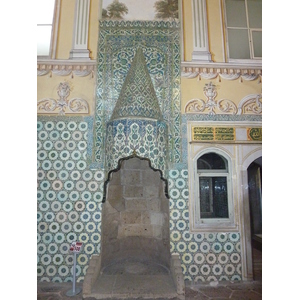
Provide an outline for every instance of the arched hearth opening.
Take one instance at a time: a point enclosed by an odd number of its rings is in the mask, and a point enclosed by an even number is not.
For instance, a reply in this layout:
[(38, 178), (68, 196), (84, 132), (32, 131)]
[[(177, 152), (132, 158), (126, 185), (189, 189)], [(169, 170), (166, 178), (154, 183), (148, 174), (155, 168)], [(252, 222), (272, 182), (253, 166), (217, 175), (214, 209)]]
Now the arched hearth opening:
[(160, 172), (151, 168), (149, 160), (140, 158), (135, 155), (120, 160), (118, 170), (111, 172), (109, 180), (106, 185), (106, 200), (102, 208), (102, 234), (101, 247), (103, 272), (116, 272), (117, 267), (113, 267), (112, 264), (116, 264), (121, 272), (125, 272), (127, 261), (131, 266), (134, 261), (138, 267), (144, 262), (144, 272), (153, 272), (148, 268), (155, 265), (170, 268), (170, 262), (169, 217), (169, 203), (166, 191), (167, 191), (166, 182), (162, 177)]

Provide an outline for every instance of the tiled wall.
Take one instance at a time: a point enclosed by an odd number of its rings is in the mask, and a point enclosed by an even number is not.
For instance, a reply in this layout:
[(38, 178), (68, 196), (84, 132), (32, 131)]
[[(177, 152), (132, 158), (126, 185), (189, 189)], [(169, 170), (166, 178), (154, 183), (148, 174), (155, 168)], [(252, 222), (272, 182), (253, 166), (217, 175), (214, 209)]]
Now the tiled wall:
[[(68, 252), (70, 243), (75, 240), (83, 242), (83, 251), (77, 257), (77, 268), (76, 273), (78, 280), (82, 281), (86, 272), (91, 255), (100, 253), (102, 194), (103, 190), (104, 174), (102, 169), (90, 170), (88, 142), (91, 138), (92, 130), (90, 117), (38, 117), (37, 172), (38, 185), (37, 192), (37, 230), (37, 246), (38, 254), (37, 272), (39, 281), (72, 281), (73, 255)], [(171, 252), (176, 252), (180, 254), (184, 276), (186, 280), (241, 280), (240, 238), (239, 233), (209, 233), (193, 234), (189, 233), (188, 186), (188, 174), (187, 169), (174, 169), (169, 171), (170, 219), (170, 240)]]
[(179, 253), (181, 258), (184, 278), (191, 281), (232, 280), (241, 280), (241, 264), (240, 237), (239, 233), (199, 233), (195, 234), (189, 232), (189, 206), (188, 199), (189, 195), (188, 186), (188, 172), (186, 168), (179, 170), (169, 170), (169, 177), (170, 211), (170, 234), (171, 252)]
[(79, 280), (83, 280), (91, 255), (100, 252), (101, 215), (104, 174), (103, 170), (90, 170), (87, 158), (88, 140), (88, 124), (88, 118), (70, 117), (39, 117), (37, 124), (38, 135), (37, 148), (37, 177), (38, 181), (37, 192), (37, 242), (38, 266), (37, 270), (38, 280), (45, 281), (72, 281), (71, 271), (73, 264), (73, 255), (68, 252), (71, 241), (76, 240), (81, 241), (85, 244), (82, 253), (78, 255), (78, 261), (76, 274)]
[(164, 120), (169, 125), (168, 140), (169, 160), (173, 163), (179, 163), (181, 159), (181, 140), (180, 95), (180, 22), (150, 21), (111, 21), (100, 21), (98, 45), (97, 91), (95, 123), (95, 141), (93, 150), (96, 162), (103, 166), (106, 128), (106, 125), (111, 116), (132, 61), (136, 53), (138, 48), (142, 49), (146, 62), (147, 67), (150, 75)]

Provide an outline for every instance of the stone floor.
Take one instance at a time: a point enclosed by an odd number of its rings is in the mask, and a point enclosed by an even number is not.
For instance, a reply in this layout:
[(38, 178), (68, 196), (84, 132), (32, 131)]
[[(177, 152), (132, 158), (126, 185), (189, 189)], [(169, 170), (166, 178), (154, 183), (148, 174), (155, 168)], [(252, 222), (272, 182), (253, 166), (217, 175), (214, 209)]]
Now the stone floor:
[[(230, 282), (214, 284), (199, 284), (191, 286), (189, 285), (186, 286), (186, 291), (185, 300), (223, 300), (227, 299), (238, 300), (262, 300), (262, 283), (261, 279), (249, 282)], [(72, 283), (49, 283), (43, 282), (37, 284), (37, 300), (82, 300), (82, 291), (77, 295), (70, 297), (66, 295), (67, 291), (72, 290)], [(82, 283), (77, 283), (75, 288), (82, 288)], [(155, 300), (163, 300), (161, 297)]]
[[(253, 262), (254, 280), (245, 282), (214, 282), (206, 284), (202, 283), (191, 285), (186, 283), (185, 294), (185, 300), (225, 300), (229, 299), (234, 300), (262, 300), (262, 252), (253, 249)], [(37, 300), (82, 300), (82, 292), (74, 296), (69, 297), (65, 294), (72, 289), (72, 283), (57, 283), (37, 282)], [(82, 283), (76, 283), (76, 288), (82, 288)], [(88, 298), (84, 300), (95, 300), (95, 298)], [(166, 300), (162, 298), (157, 298), (154, 300)], [(280, 288), (280, 284), (277, 286), (276, 284), (276, 288)], [(175, 298), (168, 300), (177, 300)], [(267, 298), (271, 300), (276, 298)], [(140, 298), (134, 300), (142, 300)], [(133, 300), (129, 298), (126, 300)], [(275, 299), (281, 299), (280, 297)], [(289, 297), (284, 299), (290, 299)]]

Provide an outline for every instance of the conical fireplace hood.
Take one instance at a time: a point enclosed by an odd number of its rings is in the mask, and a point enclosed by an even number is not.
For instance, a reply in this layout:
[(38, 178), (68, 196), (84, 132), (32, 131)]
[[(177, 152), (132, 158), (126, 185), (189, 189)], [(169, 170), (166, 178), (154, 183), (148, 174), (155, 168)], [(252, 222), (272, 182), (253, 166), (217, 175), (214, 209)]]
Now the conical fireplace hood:
[(110, 120), (122, 119), (130, 117), (139, 118), (149, 118), (158, 120), (162, 120), (162, 113), (161, 113), (158, 101), (146, 64), (145, 58), (141, 48), (138, 48), (127, 75), (122, 88), (118, 99)]

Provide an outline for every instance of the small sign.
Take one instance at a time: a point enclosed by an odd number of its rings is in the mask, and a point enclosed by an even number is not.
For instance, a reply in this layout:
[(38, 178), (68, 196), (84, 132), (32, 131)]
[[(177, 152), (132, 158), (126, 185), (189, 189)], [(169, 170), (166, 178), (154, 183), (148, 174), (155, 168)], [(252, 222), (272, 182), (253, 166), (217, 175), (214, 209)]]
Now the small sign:
[(247, 139), (251, 141), (262, 141), (262, 128), (247, 128)]
[(80, 242), (72, 242), (71, 246), (70, 247), (70, 251), (74, 253), (79, 253), (81, 249), (82, 245), (82, 243)]
[(193, 126), (192, 129), (192, 140), (197, 141), (235, 141), (235, 128), (229, 127), (211, 127)]

